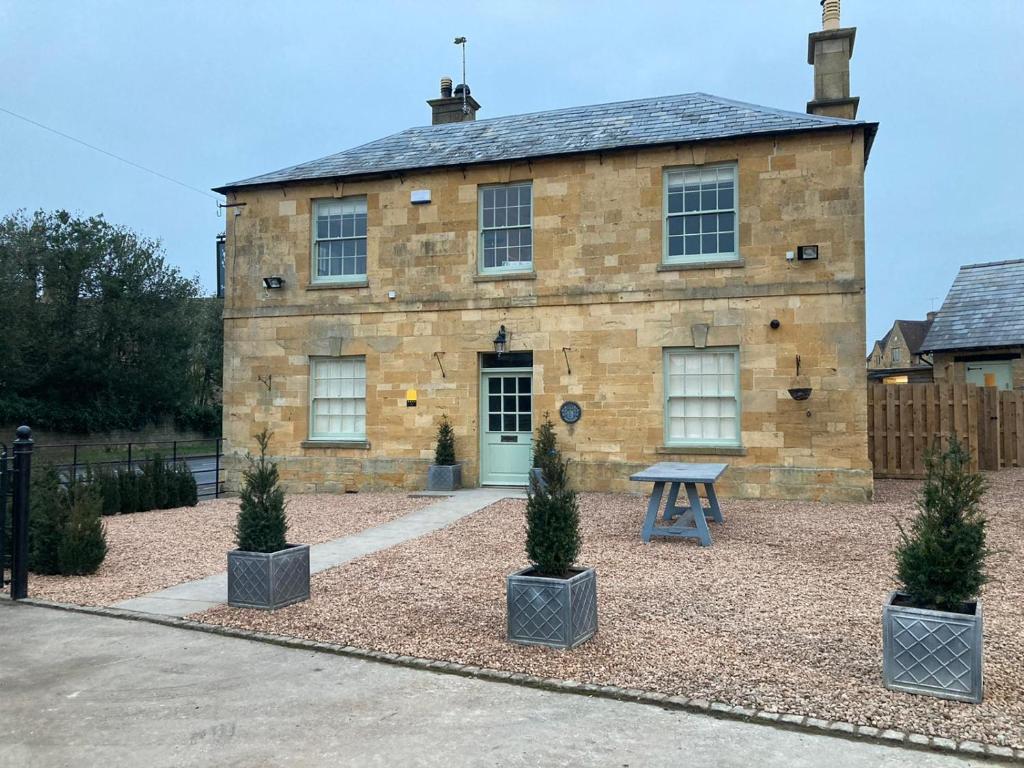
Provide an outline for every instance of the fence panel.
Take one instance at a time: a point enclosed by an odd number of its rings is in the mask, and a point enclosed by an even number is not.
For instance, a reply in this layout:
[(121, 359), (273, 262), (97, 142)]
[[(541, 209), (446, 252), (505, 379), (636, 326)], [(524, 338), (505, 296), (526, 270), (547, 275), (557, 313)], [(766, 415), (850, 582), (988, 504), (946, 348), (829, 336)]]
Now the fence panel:
[(942, 444), (954, 435), (964, 442), (972, 457), (972, 470), (997, 470), (1005, 467), (1024, 466), (1024, 391), (1001, 391), (969, 384), (892, 384), (871, 383), (868, 388), (869, 453), (876, 478), (921, 478), (925, 475), (924, 457), (928, 449), (937, 443)]

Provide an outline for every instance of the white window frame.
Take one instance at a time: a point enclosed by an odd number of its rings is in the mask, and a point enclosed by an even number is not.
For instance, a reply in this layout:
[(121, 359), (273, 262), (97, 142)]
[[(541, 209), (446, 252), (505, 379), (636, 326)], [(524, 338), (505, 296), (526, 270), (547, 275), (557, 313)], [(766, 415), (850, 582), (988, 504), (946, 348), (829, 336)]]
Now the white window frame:
[[(366, 356), (343, 356), (341, 357), (311, 357), (309, 365), (309, 425), (308, 432), (310, 441), (366, 441)], [(341, 414), (332, 414), (340, 417), (351, 416), (363, 419), (363, 429), (346, 432), (342, 430), (320, 432), (316, 431), (317, 402), (323, 400), (342, 400)], [(337, 380), (341, 381), (339, 396), (317, 395), (317, 383), (321, 380), (317, 373), (320, 367), (332, 363), (344, 363), (355, 362), (361, 365), (362, 377), (341, 377)], [(343, 394), (345, 380), (351, 380), (354, 384), (352, 395)], [(356, 404), (351, 414), (345, 413), (344, 401), (354, 401)], [(362, 396), (358, 394), (361, 390)]]
[(900, 345), (894, 344), (890, 351), (890, 357), (892, 362), (897, 363), (901, 362), (902, 352)]
[[(724, 262), (740, 260), (739, 237), (739, 201), (740, 195), (738, 161), (666, 168), (663, 173), (663, 263), (667, 265), (710, 262)], [(688, 213), (685, 211), (669, 214), (669, 190), (671, 177), (680, 176), (688, 172), (696, 172), (723, 168), (732, 169), (733, 179), (733, 208), (701, 210)], [(699, 216), (703, 214), (720, 214), (729, 212), (733, 213), (733, 247), (731, 251), (718, 251), (714, 253), (702, 253), (686, 255), (669, 255), (670, 242), (669, 238), (670, 220), (678, 218), (684, 220), (689, 216)]]
[[(663, 349), (663, 431), (666, 446), (736, 447), (742, 447), (742, 395), (740, 387), (740, 356), (738, 347), (718, 347), (696, 348), (671, 347)], [(734, 438), (672, 438), (671, 433), (671, 401), (683, 396), (673, 396), (670, 381), (671, 372), (670, 357), (675, 356), (697, 356), (706, 354), (731, 355), (734, 365), (733, 399), (735, 403), (736, 434)], [(716, 396), (716, 399), (726, 399), (726, 397)]]
[[(312, 208), (311, 283), (327, 284), (363, 283), (367, 281), (368, 263), (368, 233), (361, 236), (345, 236), (322, 238), (318, 236), (318, 222), (320, 207), (330, 204), (362, 204), (364, 216), (368, 214), (367, 207), (367, 198), (364, 194), (337, 198), (321, 198), (312, 200)], [(367, 267), (361, 274), (341, 275), (320, 275), (318, 268), (320, 242), (345, 241), (359, 241), (365, 241)]]
[[(478, 189), (478, 274), (528, 273), (535, 271), (535, 261), (536, 253), (534, 237), (534, 201), (532, 191), (532, 179), (501, 184), (481, 185)], [(485, 191), (501, 188), (520, 188), (526, 186), (530, 192), (530, 216), (528, 225), (524, 224), (484, 227), (484, 197)], [(485, 232), (528, 229), (530, 233), (530, 244), (531, 260), (525, 267), (523, 262), (508, 262), (504, 265), (496, 267), (485, 267), (484, 262), (484, 246)]]

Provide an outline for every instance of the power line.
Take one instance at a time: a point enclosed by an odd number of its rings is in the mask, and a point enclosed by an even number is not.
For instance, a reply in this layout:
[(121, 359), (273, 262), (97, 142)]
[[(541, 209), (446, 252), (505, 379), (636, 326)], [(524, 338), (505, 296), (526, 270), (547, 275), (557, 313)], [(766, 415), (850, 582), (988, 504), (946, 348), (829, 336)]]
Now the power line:
[(215, 195), (174, 178), (149, 168), (106, 150), (51, 127), (0, 106), (0, 111), (21, 120), (108, 156), (133, 167), (215, 200), (220, 200)]

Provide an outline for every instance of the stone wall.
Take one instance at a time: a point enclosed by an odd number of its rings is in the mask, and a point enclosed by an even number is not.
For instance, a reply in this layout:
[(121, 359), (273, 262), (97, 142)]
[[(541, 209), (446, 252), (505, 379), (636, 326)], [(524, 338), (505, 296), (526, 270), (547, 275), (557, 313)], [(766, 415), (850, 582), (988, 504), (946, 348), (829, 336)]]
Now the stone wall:
[[(387, 485), (423, 487), (438, 417), (445, 410), (453, 419), (467, 485), (477, 482), (479, 355), (488, 351), (500, 323), (509, 328), (512, 349), (534, 351), (535, 413), (552, 412), (567, 398), (581, 403), (584, 415), (574, 428), (558, 423), (559, 436), (582, 488), (597, 490), (641, 490), (627, 476), (638, 468), (663, 460), (721, 460), (730, 463), (724, 491), (744, 496), (868, 499), (872, 488), (866, 431), (863, 202), (863, 132), (853, 129), (465, 168), (355, 183), (299, 185), (239, 193), (243, 214), (229, 218), (225, 354), (224, 430), (229, 453), (244, 454), (264, 425), (276, 431), (272, 449), (292, 487), (338, 490)], [(693, 325), (708, 325), (707, 345), (740, 348), (742, 449), (697, 452), (664, 446), (662, 348), (695, 346)], [(662, 267), (663, 175), (665, 168), (732, 160), (738, 162), (740, 262), (730, 265)], [(529, 179), (534, 183), (534, 273), (499, 279), (477, 274), (477, 187), (481, 184)], [(367, 446), (338, 448), (308, 447), (309, 357), (365, 354), (367, 365)], [(311, 286), (311, 204), (316, 198), (365, 194), (368, 201), (368, 280), (358, 287)], [(813, 396), (802, 404), (789, 399), (798, 353)], [(819, 244), (821, 257), (816, 262), (787, 262), (786, 253), (803, 244)], [(266, 292), (260, 278), (273, 273), (285, 276), (285, 289)], [(430, 188), (432, 204), (412, 207), (409, 192)], [(407, 388), (418, 389), (418, 407), (406, 407)]]

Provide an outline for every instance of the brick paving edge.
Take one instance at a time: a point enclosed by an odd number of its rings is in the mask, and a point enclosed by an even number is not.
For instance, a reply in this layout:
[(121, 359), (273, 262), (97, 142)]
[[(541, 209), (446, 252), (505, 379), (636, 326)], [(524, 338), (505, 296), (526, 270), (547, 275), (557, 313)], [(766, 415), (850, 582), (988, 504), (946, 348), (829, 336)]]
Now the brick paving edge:
[(180, 618), (107, 607), (85, 606), (33, 599), (11, 601), (8, 595), (0, 595), (0, 599), (25, 605), (125, 620), (139, 621), (226, 637), (255, 641), (298, 650), (308, 650), (398, 666), (558, 692), (652, 705), (671, 710), (685, 711), (723, 719), (735, 720), (819, 735), (872, 742), (881, 745), (1013, 764), (1024, 765), (1024, 750), (966, 740), (959, 741), (898, 730), (886, 730), (840, 721), (830, 721), (787, 713), (779, 713), (699, 699), (615, 686), (590, 684), (481, 667), (475, 665), (402, 655), (350, 646), (209, 624)]

